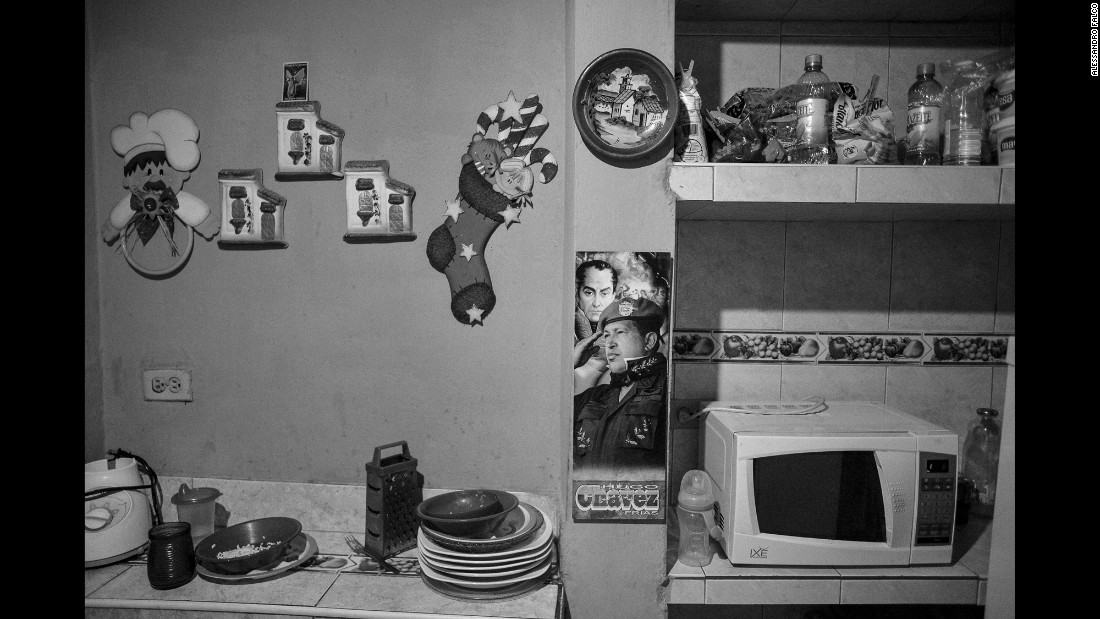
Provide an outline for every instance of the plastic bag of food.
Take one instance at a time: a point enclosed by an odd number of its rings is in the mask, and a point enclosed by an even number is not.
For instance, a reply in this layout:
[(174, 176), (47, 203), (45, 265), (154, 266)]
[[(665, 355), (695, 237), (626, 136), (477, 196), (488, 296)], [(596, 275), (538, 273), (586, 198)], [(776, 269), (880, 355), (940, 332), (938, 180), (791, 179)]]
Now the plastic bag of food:
[(839, 164), (894, 164), (898, 163), (898, 146), (895, 137), (892, 111), (882, 98), (874, 97), (879, 79), (879, 75), (874, 75), (868, 89), (858, 104), (852, 104), (851, 115), (846, 117), (844, 124), (836, 128), (836, 147)]
[(712, 162), (723, 162), (746, 163), (763, 161), (762, 152), (764, 146), (762, 137), (756, 132), (748, 120), (735, 118), (721, 112), (704, 110), (703, 114), (708, 125), (716, 136), (711, 145)]

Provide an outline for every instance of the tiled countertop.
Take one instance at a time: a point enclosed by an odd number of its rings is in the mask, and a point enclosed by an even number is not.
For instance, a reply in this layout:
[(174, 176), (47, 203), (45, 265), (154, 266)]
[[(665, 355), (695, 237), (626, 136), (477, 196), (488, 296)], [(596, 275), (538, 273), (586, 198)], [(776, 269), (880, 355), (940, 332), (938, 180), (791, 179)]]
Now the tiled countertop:
[[(85, 617), (209, 616), (216, 613), (235, 613), (252, 616), (333, 617), (394, 619), (504, 617), (523, 619), (553, 619), (564, 614), (564, 586), (556, 575), (539, 589), (512, 599), (493, 601), (476, 601), (450, 598), (428, 587), (415, 570), (402, 569), (402, 575), (369, 571), (294, 569), (264, 580), (233, 582), (214, 582), (199, 576), (176, 589), (158, 590), (149, 585), (146, 565), (137, 559), (85, 570)], [(303, 522), (303, 530), (316, 540), (320, 554), (348, 557), (353, 555), (344, 542), (345, 531), (362, 540), (365, 491), (362, 487), (216, 479), (160, 477), (166, 499), (182, 481), (193, 488), (211, 486), (223, 492), (219, 500), (232, 515), (229, 524), (270, 515), (289, 515)], [(551, 517), (556, 531), (561, 531), (556, 508), (546, 497), (516, 492), (521, 500), (537, 506)], [(406, 561), (415, 564), (416, 548), (400, 553), (392, 562), (398, 564)], [(164, 520), (175, 520), (176, 513), (170, 504), (164, 508)], [(425, 497), (445, 491), (425, 489)]]
[(539, 619), (551, 619), (558, 616), (561, 590), (560, 583), (551, 583), (531, 593), (512, 600), (475, 602), (450, 599), (429, 589), (418, 576), (308, 571), (290, 571), (277, 578), (237, 585), (211, 582), (199, 577), (180, 587), (168, 590), (156, 590), (149, 586), (145, 565), (118, 564), (85, 571), (85, 617), (115, 617), (114, 609), (129, 609), (266, 614), (308, 617), (400, 618), (439, 617), (505, 617)]
[[(731, 565), (719, 547), (710, 565), (701, 568), (688, 566), (676, 561), (669, 571), (670, 604), (729, 604), (748, 605), (781, 604), (939, 604), (984, 605), (988, 570), (992, 526), (989, 520), (971, 516), (970, 523), (956, 531), (955, 558), (952, 564), (943, 566), (886, 567), (758, 568)], [(674, 553), (679, 540), (669, 538), (669, 551)], [(675, 535), (670, 526), (670, 536)]]

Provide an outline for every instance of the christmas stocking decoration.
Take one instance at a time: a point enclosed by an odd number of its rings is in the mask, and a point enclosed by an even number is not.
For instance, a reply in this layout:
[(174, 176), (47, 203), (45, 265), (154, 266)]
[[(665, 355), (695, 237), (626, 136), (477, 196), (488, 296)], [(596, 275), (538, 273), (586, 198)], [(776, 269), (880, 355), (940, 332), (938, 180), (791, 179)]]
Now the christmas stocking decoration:
[[(507, 99), (487, 108), (479, 115), (471, 142), (461, 160), (458, 194), (455, 200), (446, 203), (445, 220), (429, 237), (426, 251), (429, 262), (436, 270), (446, 275), (451, 294), (451, 311), (457, 321), (468, 325), (484, 324), (484, 320), (495, 307), (496, 299), (484, 254), (487, 242), (500, 224), (504, 223), (507, 228), (518, 222), (522, 208), (533, 207), (531, 200), (534, 181), (544, 184), (551, 181), (558, 171), (556, 161), (547, 149), (534, 147), (549, 125), (536, 94), (530, 94), (521, 103), (510, 91)], [(497, 127), (496, 138), (485, 137), (494, 123)]]

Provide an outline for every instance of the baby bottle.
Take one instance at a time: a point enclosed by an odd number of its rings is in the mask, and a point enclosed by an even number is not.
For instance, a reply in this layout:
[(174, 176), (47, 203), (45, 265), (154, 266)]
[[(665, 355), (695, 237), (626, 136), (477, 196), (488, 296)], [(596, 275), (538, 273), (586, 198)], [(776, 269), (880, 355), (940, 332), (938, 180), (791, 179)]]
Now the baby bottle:
[(679, 494), (677, 510), (680, 534), (678, 560), (686, 565), (701, 567), (710, 564), (712, 557), (710, 550), (710, 531), (713, 526), (713, 506), (714, 500), (710, 480), (705, 472), (698, 470), (689, 470), (683, 477)]

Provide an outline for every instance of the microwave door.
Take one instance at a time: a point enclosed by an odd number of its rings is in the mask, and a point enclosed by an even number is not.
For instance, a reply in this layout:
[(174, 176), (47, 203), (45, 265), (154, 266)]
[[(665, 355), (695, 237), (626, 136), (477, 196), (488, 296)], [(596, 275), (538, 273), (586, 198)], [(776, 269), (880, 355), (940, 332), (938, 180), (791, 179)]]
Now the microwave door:
[(759, 557), (763, 548), (767, 547), (767, 565), (903, 565), (909, 562), (914, 513), (916, 439), (907, 433), (884, 432), (825, 435), (739, 434), (737, 440), (736, 477), (746, 482), (735, 485), (733, 551)]

